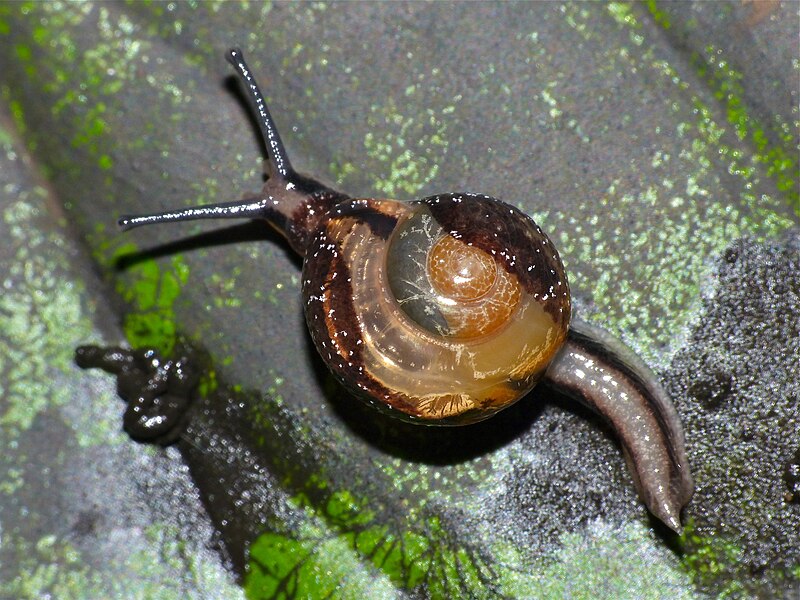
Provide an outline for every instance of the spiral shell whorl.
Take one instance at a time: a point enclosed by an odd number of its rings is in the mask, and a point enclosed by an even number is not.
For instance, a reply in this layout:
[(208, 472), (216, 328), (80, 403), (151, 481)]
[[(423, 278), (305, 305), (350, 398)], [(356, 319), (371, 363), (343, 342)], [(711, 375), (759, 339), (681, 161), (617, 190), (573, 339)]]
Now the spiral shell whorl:
[(565, 337), (570, 315), (568, 286), (561, 262), (551, 243), (530, 218), (514, 208), (490, 197), (466, 194), (447, 194), (409, 203), (386, 200), (354, 200), (337, 205), (323, 222), (307, 253), (302, 277), (307, 320), (315, 345), (336, 376), (353, 391), (372, 402), (377, 398), (396, 416), (439, 424), (461, 424), (486, 418), (523, 396), (536, 383)]
[(393, 295), (407, 316), (430, 333), (443, 337), (465, 340), (487, 335), (506, 325), (519, 303), (520, 291), (518, 283), (504, 270), (490, 254), (445, 232), (435, 219), (424, 202), (409, 204), (409, 215), (398, 224), (387, 245), (386, 274)]

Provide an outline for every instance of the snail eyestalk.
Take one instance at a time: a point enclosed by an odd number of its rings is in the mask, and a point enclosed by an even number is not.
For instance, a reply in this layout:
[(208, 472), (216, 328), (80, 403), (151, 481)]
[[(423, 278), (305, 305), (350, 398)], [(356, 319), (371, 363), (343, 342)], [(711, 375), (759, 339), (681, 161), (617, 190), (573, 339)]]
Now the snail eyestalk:
[(267, 211), (267, 200), (263, 198), (251, 198), (233, 202), (223, 203), (173, 210), (157, 213), (136, 216), (130, 215), (123, 215), (118, 220), (118, 225), (124, 232), (139, 226), (172, 222), (205, 219), (238, 218), (264, 218)]
[[(292, 167), (277, 128), (270, 114), (263, 96), (239, 48), (231, 48), (226, 55), (226, 59), (231, 63), (246, 86), (249, 101), (256, 112), (259, 126), (268, 153), (269, 176), (264, 195), (233, 202), (186, 208), (144, 215), (124, 215), (118, 219), (118, 225), (124, 231), (145, 225), (202, 219), (237, 218), (268, 219), (280, 229), (284, 229), (287, 216), (294, 210), (294, 205), (285, 206), (289, 202), (269, 202), (273, 196), (268, 190), (285, 190), (282, 194), (288, 197), (290, 189), (301, 187), (307, 191), (324, 190), (324, 186), (296, 174)], [(304, 202), (306, 197), (301, 192), (299, 203)]]
[(249, 68), (244, 59), (242, 51), (237, 48), (231, 48), (225, 57), (234, 67), (248, 89), (250, 101), (258, 115), (258, 122), (267, 150), (271, 177), (276, 177), (289, 181), (292, 177), (293, 170), (276, 126), (270, 114), (262, 94)]

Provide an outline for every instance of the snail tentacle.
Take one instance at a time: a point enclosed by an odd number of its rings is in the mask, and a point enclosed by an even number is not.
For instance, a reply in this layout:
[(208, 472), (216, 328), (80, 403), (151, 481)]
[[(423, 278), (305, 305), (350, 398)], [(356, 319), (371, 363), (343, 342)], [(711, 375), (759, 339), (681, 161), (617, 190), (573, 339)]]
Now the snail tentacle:
[(271, 177), (279, 178), (290, 181), (294, 172), (277, 128), (271, 116), (263, 96), (251, 71), (246, 63), (241, 50), (237, 48), (231, 48), (226, 55), (226, 60), (232, 64), (247, 87), (248, 97), (258, 116), (258, 124), (267, 149)]
[(686, 454), (684, 437), (678, 415), (667, 394), (647, 365), (621, 342), (606, 332), (579, 320), (573, 320), (565, 343), (548, 368), (543, 381), (559, 391), (579, 401), (604, 418), (618, 436), (639, 494), (651, 512), (676, 532), (681, 533), (680, 511), (692, 496), (693, 486)]
[(239, 218), (263, 218), (267, 210), (266, 199), (258, 197), (254, 197), (238, 201), (193, 207), (143, 215), (123, 215), (118, 218), (118, 225), (122, 231), (127, 231), (136, 227), (158, 223), (206, 219)]
[(260, 194), (237, 201), (198, 206), (143, 215), (122, 215), (117, 222), (123, 232), (139, 226), (173, 222), (206, 219), (224, 219), (245, 218), (266, 220), (285, 236), (293, 249), (303, 257), (320, 221), (329, 210), (350, 197), (328, 187), (312, 178), (298, 173), (293, 169), (275, 123), (269, 111), (263, 96), (240, 50), (232, 47), (225, 57), (235, 68), (246, 88), (248, 99), (256, 114), (259, 127), (267, 152), (268, 178)]

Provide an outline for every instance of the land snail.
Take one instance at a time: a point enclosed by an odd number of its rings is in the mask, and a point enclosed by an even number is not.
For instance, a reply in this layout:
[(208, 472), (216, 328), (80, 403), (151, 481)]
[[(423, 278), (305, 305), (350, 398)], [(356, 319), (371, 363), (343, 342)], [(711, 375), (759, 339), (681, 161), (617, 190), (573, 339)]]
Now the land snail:
[(447, 193), (409, 202), (381, 199), (353, 199), (293, 170), (262, 95), (239, 49), (231, 49), (226, 57), (240, 75), (256, 113), (268, 154), (268, 178), (260, 194), (243, 200), (118, 219), (123, 231), (144, 225), (199, 219), (236, 218), (264, 219), (284, 235), (291, 247), (303, 258), (302, 289), (307, 323), (315, 346), (335, 377), (355, 396), (399, 418), (429, 425), (463, 425), (486, 419), (526, 395), (541, 380), (599, 413), (618, 435), (639, 492), (651, 512), (673, 530), (680, 532), (680, 511), (694, 492), (680, 422), (670, 399), (648, 367), (623, 344), (604, 331), (571, 318), (571, 302), (566, 274), (554, 245), (530, 217), (510, 205), (490, 197), (471, 193)]

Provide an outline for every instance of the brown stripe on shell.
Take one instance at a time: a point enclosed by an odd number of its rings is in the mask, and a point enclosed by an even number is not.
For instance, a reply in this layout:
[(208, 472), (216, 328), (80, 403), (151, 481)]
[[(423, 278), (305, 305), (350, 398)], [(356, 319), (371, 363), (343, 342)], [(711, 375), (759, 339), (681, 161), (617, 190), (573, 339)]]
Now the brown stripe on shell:
[(362, 400), (397, 417), (411, 419), (416, 409), (407, 397), (384, 386), (364, 369), (363, 349), (364, 343), (356, 314), (350, 272), (346, 259), (335, 237), (350, 231), (359, 224), (367, 223), (374, 234), (385, 239), (396, 223), (397, 217), (380, 211), (376, 202), (369, 200), (356, 200), (337, 206), (329, 215), (309, 245), (303, 269), (302, 293), (306, 306), (305, 311), (308, 327), (315, 344), (330, 369), (344, 387)]
[(385, 207), (385, 201), (369, 199), (359, 199), (339, 204), (331, 210), (331, 218), (341, 218), (353, 216), (360, 222), (365, 224), (369, 227), (371, 232), (382, 240), (387, 240), (397, 225), (398, 217), (396, 214), (391, 214), (381, 209), (382, 203)]
[[(545, 311), (551, 315), (556, 323), (567, 323), (570, 317), (570, 304), (568, 282), (563, 265), (555, 247), (547, 236), (532, 219), (511, 205), (485, 195), (461, 193), (435, 195), (422, 199), (443, 229), (454, 237), (479, 248), (491, 255), (510, 273), (516, 275), (522, 286), (528, 293), (540, 301)], [(551, 288), (550, 284), (554, 279), (557, 284)]]

